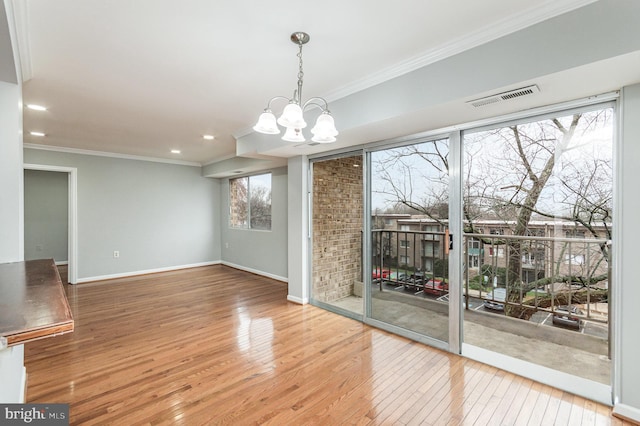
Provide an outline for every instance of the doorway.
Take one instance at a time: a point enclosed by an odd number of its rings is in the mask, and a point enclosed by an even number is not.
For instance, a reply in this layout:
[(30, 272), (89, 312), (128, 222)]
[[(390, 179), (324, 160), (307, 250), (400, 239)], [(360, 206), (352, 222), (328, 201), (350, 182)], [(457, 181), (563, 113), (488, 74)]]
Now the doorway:
[[(25, 175), (32, 173), (25, 180), (25, 259), (34, 258), (52, 258), (60, 263), (59, 258), (66, 257), (67, 266), (67, 281), (71, 284), (76, 284), (78, 275), (77, 248), (77, 168), (30, 164), (24, 164)], [(48, 177), (56, 183), (50, 182), (49, 189), (59, 190), (66, 183), (66, 235), (60, 235), (60, 231), (43, 231), (47, 228), (54, 227), (60, 221), (65, 219), (61, 217), (63, 209), (59, 206), (51, 210), (59, 212), (48, 216), (27, 210), (31, 205), (36, 208), (41, 204), (45, 195), (39, 194), (37, 188), (34, 194), (27, 194), (27, 179), (31, 180), (37, 186), (39, 181)], [(60, 248), (62, 240), (66, 240), (66, 253), (60, 253), (65, 250)], [(60, 201), (51, 199), (48, 202), (58, 205)], [(28, 219), (32, 224), (27, 224)]]

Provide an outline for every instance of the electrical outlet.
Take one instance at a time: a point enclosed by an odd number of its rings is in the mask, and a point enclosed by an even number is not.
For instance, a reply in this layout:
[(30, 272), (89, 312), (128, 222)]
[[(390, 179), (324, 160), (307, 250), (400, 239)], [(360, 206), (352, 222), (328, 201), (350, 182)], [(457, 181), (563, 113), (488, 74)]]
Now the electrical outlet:
[(119, 258), (120, 254), (119, 251), (114, 251), (113, 253), (113, 257), (115, 258)]
[(225, 244), (225, 248), (227, 248), (227, 250), (230, 246), (230, 245), (227, 241)]

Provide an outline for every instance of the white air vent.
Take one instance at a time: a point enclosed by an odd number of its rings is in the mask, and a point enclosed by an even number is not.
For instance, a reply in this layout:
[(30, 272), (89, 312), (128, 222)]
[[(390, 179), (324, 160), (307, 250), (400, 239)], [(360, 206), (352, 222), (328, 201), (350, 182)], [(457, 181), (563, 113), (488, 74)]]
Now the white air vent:
[(497, 94), (466, 102), (474, 107), (481, 107), (492, 104), (534, 94), (540, 92), (540, 91), (537, 85), (533, 85), (525, 87), (516, 89), (506, 92)]

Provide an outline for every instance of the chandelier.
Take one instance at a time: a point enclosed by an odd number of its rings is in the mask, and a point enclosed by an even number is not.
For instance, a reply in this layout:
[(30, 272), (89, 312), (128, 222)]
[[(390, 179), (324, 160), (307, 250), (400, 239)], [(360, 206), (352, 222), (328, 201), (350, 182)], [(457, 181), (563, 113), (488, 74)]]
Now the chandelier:
[[(303, 69), (302, 48), (310, 39), (309, 34), (302, 32), (294, 32), (291, 36), (291, 41), (299, 46), (299, 51), (297, 55), (299, 59), (299, 66), (297, 86), (292, 98), (281, 96), (276, 96), (270, 99), (267, 105), (253, 129), (259, 133), (268, 134), (280, 134), (279, 124), (287, 130), (281, 140), (292, 142), (306, 142), (302, 131), (307, 125), (302, 114), (307, 108), (312, 106), (320, 108), (321, 112), (311, 132), (313, 136), (312, 141), (319, 143), (326, 143), (335, 142), (338, 134), (326, 100), (320, 97), (314, 97), (302, 103)], [(271, 109), (272, 101), (283, 99), (288, 101), (281, 115), (277, 120)]]

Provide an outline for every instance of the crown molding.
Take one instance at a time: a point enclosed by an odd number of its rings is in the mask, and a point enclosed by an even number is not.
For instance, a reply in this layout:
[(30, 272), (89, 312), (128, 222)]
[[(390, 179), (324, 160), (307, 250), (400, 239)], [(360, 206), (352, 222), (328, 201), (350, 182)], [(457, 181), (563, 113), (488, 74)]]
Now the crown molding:
[(32, 66), (30, 46), (29, 31), (28, 6), (28, 1), (14, 0), (11, 2), (13, 18), (15, 26), (16, 41), (20, 64), (22, 82), (24, 83), (32, 78)]
[[(529, 8), (501, 20), (496, 23), (485, 26), (475, 31), (425, 51), (406, 60), (366, 76), (358, 80), (326, 93), (323, 98), (330, 102), (334, 102), (340, 99), (437, 62), (539, 23), (598, 1), (599, 0), (547, 0), (544, 5)], [(247, 127), (232, 133), (236, 140), (253, 133), (252, 127)]]
[(161, 158), (132, 155), (82, 149), (45, 145), (24, 143), (22, 148), (48, 151), (68, 153), (74, 154), (96, 156), (132, 160), (180, 165), (196, 167), (202, 167), (202, 163), (177, 160), (165, 159)]
[[(501, 20), (496, 23), (485, 26), (475, 31), (425, 51), (406, 60), (375, 73), (369, 75), (359, 80), (336, 89), (323, 96), (329, 103), (363, 90), (437, 62), (536, 24), (595, 2), (599, 0), (547, 0), (544, 5), (529, 8)], [(238, 135), (244, 135), (242, 131)]]

